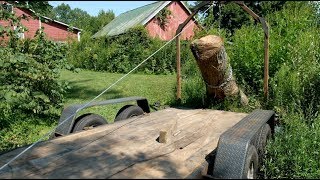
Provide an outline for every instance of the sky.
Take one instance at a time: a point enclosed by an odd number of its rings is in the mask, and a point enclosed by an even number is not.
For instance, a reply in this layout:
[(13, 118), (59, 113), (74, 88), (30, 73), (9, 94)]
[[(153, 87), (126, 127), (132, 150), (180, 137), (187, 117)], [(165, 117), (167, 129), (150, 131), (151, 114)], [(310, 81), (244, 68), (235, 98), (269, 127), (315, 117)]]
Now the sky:
[[(55, 7), (63, 3), (68, 4), (71, 8), (72, 9), (77, 8), (81, 9), (85, 11), (92, 16), (97, 16), (99, 11), (102, 9), (105, 11), (111, 10), (114, 12), (115, 16), (117, 16), (122, 13), (154, 2), (156, 1), (49, 1), (49, 4)], [(191, 5), (194, 1), (190, 1)]]
[(111, 10), (115, 13), (115, 17), (122, 13), (135, 8), (140, 7), (144, 5), (149, 4), (156, 1), (49, 1), (49, 4), (55, 7), (63, 3), (68, 4), (71, 8), (72, 9), (77, 8), (81, 9), (85, 11), (92, 16), (97, 16), (100, 9), (101, 10), (102, 9), (106, 11), (110, 9)]

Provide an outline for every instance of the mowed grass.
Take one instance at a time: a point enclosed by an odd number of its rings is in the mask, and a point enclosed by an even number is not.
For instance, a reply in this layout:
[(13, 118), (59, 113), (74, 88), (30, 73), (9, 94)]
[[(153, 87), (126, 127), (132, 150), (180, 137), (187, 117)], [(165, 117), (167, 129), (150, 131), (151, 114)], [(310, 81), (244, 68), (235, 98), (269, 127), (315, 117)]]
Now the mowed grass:
[[(175, 97), (175, 75), (154, 75), (130, 74), (104, 94), (96, 100), (99, 101), (110, 99), (133, 96), (142, 96), (147, 98), (150, 105), (158, 101), (162, 105), (167, 105)], [(55, 115), (52, 117), (30, 117), (27, 115), (21, 115), (16, 121), (6, 128), (1, 129), (0, 134), (0, 154), (13, 149), (33, 143), (41, 139), (58, 125), (59, 118)], [(64, 108), (73, 104), (84, 104), (90, 101), (115, 82), (125, 74), (119, 74), (100, 72), (95, 72), (86, 70), (82, 70), (77, 73), (64, 70), (61, 73), (60, 80), (69, 82), (70, 88), (65, 95)], [(121, 107), (127, 104), (136, 104), (136, 101), (117, 104), (93, 107), (81, 111), (76, 115), (78, 116), (85, 113), (96, 113), (106, 118), (109, 123), (113, 122), (116, 114)], [(59, 117), (62, 112), (56, 112)], [(43, 140), (47, 139), (49, 137), (45, 137)]]
[[(159, 101), (161, 105), (167, 105), (175, 96), (175, 86), (176, 80), (175, 75), (154, 75), (134, 74), (130, 74), (119, 82), (99, 97), (96, 101), (101, 101), (110, 99), (134, 96), (138, 96), (147, 97), (149, 104), (152, 104)], [(97, 96), (125, 74), (108, 73), (104, 72), (97, 72), (86, 70), (82, 70), (78, 73), (65, 70), (62, 70), (60, 80), (69, 82), (70, 89), (67, 92), (65, 97), (64, 108), (73, 104), (83, 104), (87, 103)], [(96, 113), (106, 118), (108, 122), (113, 122), (116, 114), (121, 107), (127, 104), (136, 104), (135, 100), (130, 102), (100, 106), (91, 107), (83, 110), (78, 113), (77, 116), (86, 113)]]

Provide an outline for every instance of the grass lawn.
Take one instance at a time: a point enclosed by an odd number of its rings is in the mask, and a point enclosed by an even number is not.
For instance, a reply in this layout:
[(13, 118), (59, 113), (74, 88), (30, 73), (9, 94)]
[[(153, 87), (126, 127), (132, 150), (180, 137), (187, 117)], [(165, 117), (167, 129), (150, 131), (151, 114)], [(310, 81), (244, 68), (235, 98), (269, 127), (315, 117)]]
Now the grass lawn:
[[(109, 99), (133, 96), (142, 96), (147, 98), (150, 105), (157, 101), (162, 105), (167, 104), (170, 100), (174, 99), (175, 93), (175, 86), (176, 80), (175, 75), (154, 75), (134, 74), (130, 74), (95, 101), (100, 101)], [(61, 80), (69, 82), (71, 89), (68, 90), (65, 99), (65, 107), (70, 105), (79, 103), (83, 104), (88, 102), (94, 98), (104, 90), (124, 75), (125, 74), (120, 74), (90, 71), (86, 70), (81, 70), (79, 73), (63, 70), (61, 74)], [(136, 104), (136, 102), (121, 103), (120, 104), (101, 106), (93, 107), (80, 111), (78, 115), (89, 112), (96, 113), (105, 117), (109, 123), (113, 121), (118, 110), (123, 106), (127, 104)]]
[[(174, 99), (175, 93), (175, 75), (154, 75), (130, 74), (125, 78), (100, 97), (97, 101), (115, 98), (134, 96), (142, 96), (147, 98), (150, 105), (159, 100), (161, 105), (168, 104), (170, 100)], [(119, 74), (100, 72), (95, 72), (86, 70), (82, 70), (78, 73), (62, 70), (60, 80), (69, 82), (70, 87), (65, 96), (64, 108), (72, 104), (83, 104), (87, 103), (120, 78), (124, 74)], [(48, 117), (40, 118), (35, 118), (24, 115), (25, 116), (19, 117), (9, 126), (1, 129), (0, 134), (0, 153), (8, 151), (25, 145), (34, 143), (54, 128), (58, 124), (59, 118), (53, 117), (48, 119)], [(118, 110), (123, 106), (127, 104), (136, 104), (136, 102), (129, 102), (113, 105), (92, 107), (81, 111), (76, 115), (80, 115), (89, 112), (98, 114), (106, 118), (108, 122), (113, 122), (113, 121)], [(61, 112), (56, 112), (60, 116)]]

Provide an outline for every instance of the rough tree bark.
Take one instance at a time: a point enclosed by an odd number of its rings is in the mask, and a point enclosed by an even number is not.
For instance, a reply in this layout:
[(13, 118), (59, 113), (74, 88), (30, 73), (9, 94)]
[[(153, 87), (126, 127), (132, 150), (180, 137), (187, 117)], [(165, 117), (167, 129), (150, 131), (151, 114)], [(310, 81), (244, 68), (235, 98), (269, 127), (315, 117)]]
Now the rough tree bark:
[(248, 100), (244, 93), (240, 90), (236, 82), (232, 73), (232, 69), (230, 64), (228, 61), (228, 57), (225, 50), (223, 40), (221, 37), (213, 35), (209, 35), (195, 40), (191, 43), (191, 50), (196, 60), (201, 72), (203, 79), (205, 82), (207, 91), (207, 95), (215, 99), (223, 99), (228, 96), (236, 96), (240, 95), (241, 99), (241, 103), (244, 105), (248, 105)]

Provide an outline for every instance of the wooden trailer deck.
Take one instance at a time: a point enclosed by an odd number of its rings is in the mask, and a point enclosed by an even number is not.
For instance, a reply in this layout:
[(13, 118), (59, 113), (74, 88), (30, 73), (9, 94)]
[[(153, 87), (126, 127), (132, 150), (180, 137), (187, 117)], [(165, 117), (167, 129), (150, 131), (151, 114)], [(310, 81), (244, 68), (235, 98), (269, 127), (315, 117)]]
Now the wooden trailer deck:
[[(201, 173), (205, 172), (207, 167), (205, 157), (213, 151), (217, 146), (218, 141), (221, 134), (234, 125), (248, 114), (214, 110), (192, 109), (183, 109), (169, 108), (140, 116), (97, 127), (91, 130), (76, 133), (40, 143), (28, 151), (9, 165), (0, 171), (0, 178), (56, 178), (60, 179), (69, 178), (202, 178)], [(20, 148), (4, 154), (0, 155), (0, 166), (3, 165), (25, 148)], [(158, 142), (160, 132), (164, 135), (160, 137), (160, 142), (167, 140), (166, 144)]]

